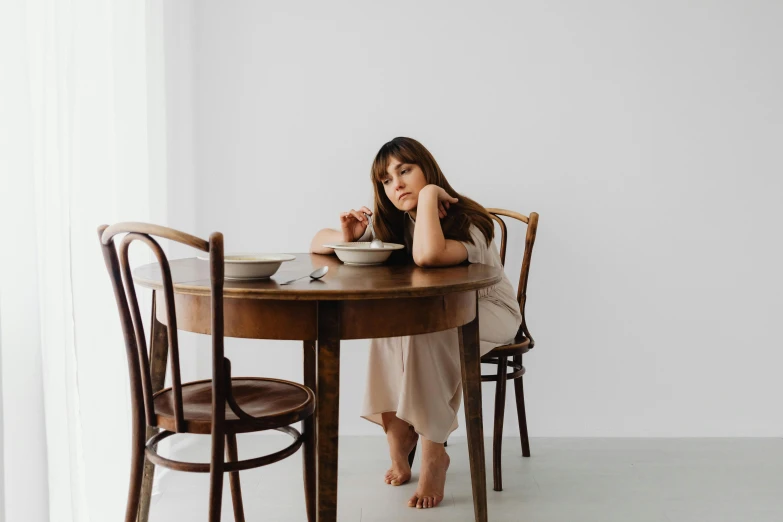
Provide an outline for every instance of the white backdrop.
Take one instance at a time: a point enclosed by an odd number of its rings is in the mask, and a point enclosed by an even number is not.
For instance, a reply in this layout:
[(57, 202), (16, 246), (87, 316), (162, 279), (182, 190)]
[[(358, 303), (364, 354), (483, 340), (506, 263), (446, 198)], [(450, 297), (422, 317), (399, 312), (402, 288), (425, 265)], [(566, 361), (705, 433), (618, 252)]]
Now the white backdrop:
[[(528, 298), (528, 321), (538, 345), (526, 359), (529, 427), (532, 436), (780, 436), (783, 352), (774, 320), (783, 316), (780, 237), (783, 116), (781, 59), (783, 3), (715, 1), (686, 6), (679, 2), (328, 2), (266, 3), (247, 1), (198, 3), (171, 23), (185, 44), (167, 52), (167, 77), (174, 77), (181, 111), (168, 111), (170, 134), (187, 138), (180, 149), (183, 164), (192, 165), (195, 188), (170, 186), (169, 197), (195, 216), (195, 233), (225, 232), (228, 250), (304, 252), (317, 229), (337, 225), (337, 212), (371, 202), (369, 168), (376, 150), (398, 134), (417, 138), (431, 150), (454, 187), (485, 205), (541, 214)], [(228, 352), (241, 372), (301, 379), (301, 354), (297, 343), (231, 341)], [(378, 428), (357, 417), (364, 385), (367, 342), (347, 342), (342, 352), (341, 434), (380, 434)], [(485, 416), (491, 428), (492, 389), (485, 385)], [(506, 435), (516, 433), (514, 409), (507, 414)]]

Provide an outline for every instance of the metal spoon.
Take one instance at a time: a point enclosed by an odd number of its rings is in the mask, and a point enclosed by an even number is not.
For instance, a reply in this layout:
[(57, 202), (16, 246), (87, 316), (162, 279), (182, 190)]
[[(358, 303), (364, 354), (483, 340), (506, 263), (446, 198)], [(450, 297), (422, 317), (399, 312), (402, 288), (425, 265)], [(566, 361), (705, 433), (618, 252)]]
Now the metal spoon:
[(384, 248), (384, 243), (380, 240), (375, 237), (372, 217), (365, 213), (368, 219), (369, 226), (371, 231), (371, 236), (373, 238), (370, 244), (370, 248)]
[[(328, 271), (328, 266), (324, 266), (315, 270), (309, 274), (309, 277), (314, 280), (318, 280), (322, 278)], [(281, 283), (279, 285), (286, 285), (301, 279), (302, 279), (308, 276), (306, 275)]]

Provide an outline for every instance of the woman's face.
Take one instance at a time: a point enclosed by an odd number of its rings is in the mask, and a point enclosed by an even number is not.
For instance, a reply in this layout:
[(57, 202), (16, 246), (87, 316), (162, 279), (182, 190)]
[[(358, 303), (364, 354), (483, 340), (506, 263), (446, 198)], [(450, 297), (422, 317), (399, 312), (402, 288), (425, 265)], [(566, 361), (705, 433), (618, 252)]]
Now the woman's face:
[(386, 195), (397, 209), (408, 212), (414, 211), (417, 207), (419, 192), (423, 188), (428, 184), (422, 170), (418, 165), (406, 163), (401, 163), (397, 158), (391, 158), (386, 171), (386, 176), (382, 181)]

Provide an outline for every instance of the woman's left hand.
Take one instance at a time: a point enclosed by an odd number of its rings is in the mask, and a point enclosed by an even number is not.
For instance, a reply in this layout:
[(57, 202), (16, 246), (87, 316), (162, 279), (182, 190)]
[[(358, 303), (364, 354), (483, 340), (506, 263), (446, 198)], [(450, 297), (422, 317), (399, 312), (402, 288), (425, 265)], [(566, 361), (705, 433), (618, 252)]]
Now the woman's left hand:
[(440, 219), (445, 218), (451, 203), (457, 203), (459, 199), (449, 195), (443, 188), (437, 185), (432, 184), (425, 186), (422, 190), (422, 192), (433, 193), (437, 199), (438, 215)]

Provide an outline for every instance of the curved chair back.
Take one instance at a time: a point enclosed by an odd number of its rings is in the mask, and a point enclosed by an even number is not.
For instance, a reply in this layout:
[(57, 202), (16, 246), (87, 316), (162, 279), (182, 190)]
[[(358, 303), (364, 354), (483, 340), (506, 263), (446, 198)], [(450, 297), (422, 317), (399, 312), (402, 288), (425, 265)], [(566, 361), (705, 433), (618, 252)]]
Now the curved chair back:
[(532, 212), (527, 216), (513, 211), (497, 208), (486, 208), (492, 218), (499, 224), (501, 232), (500, 251), (501, 262), (505, 265), (505, 261), (507, 245), (507, 228), (506, 224), (502, 218), (505, 217), (515, 219), (527, 225), (527, 230), (523, 258), (518, 285), (517, 298), (522, 316), (522, 323), (521, 327), (526, 337), (530, 338), (530, 348), (534, 346), (534, 341), (527, 327), (525, 317), (526, 293), (533, 248), (535, 241), (539, 214)]
[[(117, 304), (126, 347), (126, 353), (130, 376), (132, 406), (134, 422), (146, 421), (147, 426), (157, 426), (153, 397), (152, 380), (147, 343), (128, 257), (129, 246), (135, 241), (143, 242), (153, 251), (161, 268), (162, 290), (167, 326), (172, 388), (172, 409), (175, 413), (175, 427), (177, 432), (186, 432), (183, 408), (174, 290), (168, 259), (155, 237), (167, 239), (187, 245), (209, 254), (211, 281), (211, 298), (213, 361), (213, 397), (224, 401), (226, 385), (223, 358), (223, 305), (224, 263), (223, 234), (214, 232), (208, 241), (173, 229), (147, 223), (123, 222), (111, 226), (103, 225), (97, 229), (107, 269), (110, 275)], [(114, 237), (121, 234), (126, 234), (116, 247)]]

